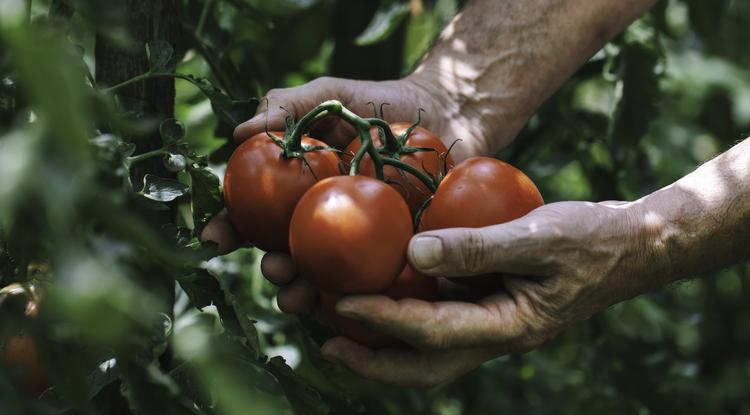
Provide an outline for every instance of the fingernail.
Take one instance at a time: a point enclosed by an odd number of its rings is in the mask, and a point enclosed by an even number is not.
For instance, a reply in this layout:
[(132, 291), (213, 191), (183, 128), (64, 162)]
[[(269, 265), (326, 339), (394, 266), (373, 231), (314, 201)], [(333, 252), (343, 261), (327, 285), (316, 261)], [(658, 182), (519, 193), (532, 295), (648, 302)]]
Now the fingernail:
[(335, 350), (330, 350), (333, 348), (328, 344), (324, 344), (322, 348), (321, 349), (321, 354), (324, 359), (330, 362), (335, 363), (341, 363), (341, 359), (338, 356)]
[(412, 265), (422, 270), (426, 270), (439, 265), (443, 259), (443, 248), (442, 241), (440, 238), (429, 236), (421, 236), (413, 240), (410, 246)]

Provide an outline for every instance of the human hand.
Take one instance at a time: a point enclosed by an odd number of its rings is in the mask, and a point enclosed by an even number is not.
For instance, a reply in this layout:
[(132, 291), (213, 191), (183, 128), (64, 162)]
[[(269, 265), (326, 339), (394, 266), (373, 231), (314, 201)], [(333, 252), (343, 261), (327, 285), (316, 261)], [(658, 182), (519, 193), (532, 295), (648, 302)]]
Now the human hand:
[[(235, 128), (234, 137), (237, 141), (242, 141), (258, 133), (265, 131), (267, 118), (269, 130), (284, 130), (285, 118), (291, 114), (297, 120), (323, 101), (335, 99), (360, 116), (371, 116), (373, 112), (372, 103), (379, 105), (386, 102), (383, 117), (387, 122), (411, 121), (416, 119), (420, 108), (424, 110), (421, 116), (421, 125), (441, 137), (448, 147), (455, 139), (462, 139), (461, 143), (455, 147), (451, 154), (457, 162), (474, 155), (482, 154), (486, 146), (482, 137), (470, 136), (455, 137), (456, 128), (449, 125), (446, 111), (445, 94), (430, 81), (426, 81), (416, 74), (400, 80), (390, 81), (363, 81), (326, 77), (322, 77), (297, 87), (270, 90), (261, 102), (254, 117)], [(355, 129), (339, 118), (331, 116), (317, 121), (311, 125), (311, 135), (320, 139), (337, 148), (344, 148), (356, 135)]]
[(399, 337), (415, 348), (371, 350), (343, 337), (332, 338), (321, 348), (325, 358), (345, 365), (365, 377), (391, 383), (430, 386), (455, 378), (477, 367), (486, 360), (509, 353), (521, 353), (537, 347), (551, 339), (568, 326), (614, 304), (650, 290), (668, 282), (671, 276), (664, 249), (662, 224), (639, 212), (639, 203), (615, 203), (563, 202), (546, 205), (515, 221), (484, 228), (457, 228), (426, 232), (415, 236), (409, 245), (409, 259), (414, 268), (427, 275), (458, 277), (501, 272), (506, 291), (494, 293), (476, 302), (446, 301), (433, 303), (411, 299), (396, 301), (381, 295), (350, 296), (338, 301), (337, 311), (344, 316), (358, 320), (374, 329)]
[[(361, 116), (371, 114), (372, 108), (367, 102), (391, 104), (384, 109), (384, 117), (388, 122), (407, 121), (412, 117), (416, 118), (418, 109), (424, 109), (421, 125), (437, 134), (449, 145), (457, 138), (462, 138), (460, 144), (454, 147), (451, 154), (456, 161), (482, 153), (485, 146), (480, 136), (454, 137), (456, 126), (448, 126), (444, 106), (444, 95), (434, 88), (434, 83), (427, 82), (416, 74), (400, 80), (379, 82), (351, 80), (323, 77), (298, 87), (270, 90), (261, 103), (255, 116), (237, 127), (234, 134), (236, 140), (242, 141), (266, 129), (266, 118), (269, 130), (283, 129), (287, 110), (297, 119), (323, 101), (330, 99), (338, 99), (348, 108)], [(289, 254), (272, 252), (265, 255), (261, 264), (262, 273), (269, 281), (281, 286), (278, 296), (278, 304), (283, 311), (297, 313), (311, 309), (318, 294), (306, 281), (297, 278)], [(241, 239), (233, 227), (225, 211), (211, 220), (204, 229), (202, 239), (218, 242), (220, 254), (230, 252), (239, 246)], [(342, 148), (356, 135), (351, 126), (335, 117), (327, 117), (318, 121), (310, 127), (313, 135), (321, 138), (330, 145)]]

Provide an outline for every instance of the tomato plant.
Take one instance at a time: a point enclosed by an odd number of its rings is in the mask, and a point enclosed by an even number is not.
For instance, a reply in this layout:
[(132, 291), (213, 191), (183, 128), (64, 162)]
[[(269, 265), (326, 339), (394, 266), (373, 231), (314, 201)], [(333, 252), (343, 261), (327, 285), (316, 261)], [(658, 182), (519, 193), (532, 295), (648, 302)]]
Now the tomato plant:
[[(323, 316), (339, 335), (346, 337), (371, 348), (379, 348), (403, 346), (403, 342), (395, 337), (384, 334), (367, 327), (358, 321), (341, 316), (335, 311), (335, 306), (341, 296), (323, 292), (320, 297), (320, 305)], [(407, 264), (392, 285), (386, 290), (382, 294), (396, 300), (411, 298), (429, 301), (435, 300), (437, 296), (437, 279), (425, 276), (413, 270), (411, 266)]]
[(364, 176), (340, 176), (326, 179), (316, 184), (302, 196), (292, 216), (289, 238), (292, 257), (302, 276), (322, 290), (340, 294), (350, 294), (379, 292), (389, 287), (403, 268), (406, 260), (406, 248), (412, 235), (412, 221), (407, 205), (393, 188), (378, 180)]
[[(418, 126), (408, 133), (403, 143), (404, 148), (399, 149), (394, 156), (402, 162), (423, 172), (432, 177), (438, 177), (453, 166), (453, 160), (449, 153), (448, 149), (439, 137), (425, 128)], [(412, 214), (415, 215), (432, 193), (420, 179), (393, 166), (384, 166), (384, 174), (386, 179), (402, 196), (406, 201)], [(341, 158), (348, 164), (361, 147), (361, 140), (357, 137), (346, 147)], [(359, 170), (360, 174), (375, 177), (375, 166), (370, 157), (366, 155), (362, 160)], [(408, 131), (412, 124), (403, 122), (389, 124), (394, 135), (401, 136)], [(382, 146), (379, 128), (372, 128), (370, 132), (375, 146)], [(427, 151), (413, 151), (418, 149)]]
[[(260, 133), (243, 142), (234, 152), (230, 158), (226, 170), (224, 184), (224, 198), (226, 207), (233, 224), (243, 237), (252, 244), (265, 251), (289, 251), (288, 237), (290, 220), (295, 207), (301, 196), (319, 180), (339, 174), (339, 159), (335, 153), (327, 150), (315, 150), (306, 152), (300, 157), (285, 157), (282, 153), (282, 149), (267, 133)], [(324, 143), (304, 135), (301, 142), (303, 146), (312, 146), (325, 147)], [(271, 134), (284, 135), (277, 132)]]
[[(419, 231), (426, 231), (445, 228), (466, 227), (475, 228), (504, 223), (522, 217), (534, 209), (544, 204), (542, 196), (534, 183), (522, 172), (509, 164), (493, 158), (483, 157), (474, 157), (464, 161), (449, 172), (440, 184), (429, 206), (424, 210), (419, 226)], [(455, 278), (453, 280), (462, 284), (469, 285), (484, 289), (494, 289), (502, 287), (502, 279), (495, 275)]]

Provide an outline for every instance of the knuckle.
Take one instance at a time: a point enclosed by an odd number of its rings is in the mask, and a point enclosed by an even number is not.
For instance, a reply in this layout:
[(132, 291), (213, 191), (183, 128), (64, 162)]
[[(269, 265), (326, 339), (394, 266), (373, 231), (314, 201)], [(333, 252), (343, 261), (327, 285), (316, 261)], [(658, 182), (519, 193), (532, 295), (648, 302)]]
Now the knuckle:
[(459, 264), (463, 271), (473, 274), (478, 274), (486, 271), (490, 256), (488, 251), (490, 247), (485, 236), (480, 231), (470, 231), (463, 240), (460, 252)]
[(277, 99), (282, 99), (288, 90), (289, 89), (283, 88), (275, 88), (268, 90), (264, 98), (270, 101), (279, 100)]
[(431, 329), (421, 329), (416, 333), (414, 341), (415, 345), (416, 346), (421, 349), (433, 350), (442, 349), (446, 347), (444, 336), (440, 335), (438, 331)]

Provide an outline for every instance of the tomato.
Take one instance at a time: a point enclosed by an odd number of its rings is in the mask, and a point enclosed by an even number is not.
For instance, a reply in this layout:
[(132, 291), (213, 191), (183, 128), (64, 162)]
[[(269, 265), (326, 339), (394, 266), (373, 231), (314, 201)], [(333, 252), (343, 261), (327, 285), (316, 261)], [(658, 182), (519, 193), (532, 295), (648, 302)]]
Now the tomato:
[[(473, 157), (462, 162), (448, 173), (439, 186), (430, 205), (424, 210), (419, 227), (420, 232), (445, 228), (466, 227), (475, 228), (504, 223), (522, 217), (545, 202), (534, 183), (522, 172), (509, 164), (493, 158), (483, 157)], [(502, 279), (493, 274), (473, 277), (453, 278), (454, 282), (486, 289), (502, 288)]]
[[(255, 246), (266, 251), (289, 251), (288, 237), (290, 220), (295, 207), (301, 196), (319, 180), (340, 174), (339, 159), (334, 152), (325, 150), (307, 152), (305, 156), (308, 166), (303, 160), (296, 158), (286, 158), (281, 154), (282, 150), (265, 132), (256, 135), (245, 141), (234, 151), (228, 163), (224, 180), (224, 199), (231, 221), (242, 237)], [(303, 135), (302, 145), (325, 146), (322, 142)], [(284, 133), (274, 132), (280, 138)]]
[[(320, 298), (321, 311), (327, 321), (339, 335), (346, 337), (371, 348), (379, 348), (403, 346), (403, 342), (395, 337), (380, 333), (367, 327), (358, 321), (341, 316), (335, 310), (335, 305), (341, 297), (337, 295), (322, 292)], [(437, 298), (437, 279), (420, 274), (415, 271), (407, 264), (393, 284), (383, 294), (396, 300), (411, 298), (432, 301)]]
[(364, 176), (337, 176), (320, 181), (302, 196), (292, 216), (289, 235), (292, 258), (300, 274), (321, 290), (341, 294), (351, 294), (379, 292), (391, 285), (405, 265), (407, 245), (412, 235), (413, 224), (407, 205), (394, 189), (383, 182)]
[[(19, 333), (10, 336), (5, 340), (2, 356), (2, 365), (9, 370), (13, 377), (13, 383), (21, 391), (37, 395), (52, 385), (47, 371), (41, 366), (37, 348), (33, 338)], [(20, 300), (25, 309), (24, 315), (28, 318), (33, 318), (38, 314), (37, 303), (30, 298), (28, 290), (19, 284), (13, 284), (0, 291), (0, 302)]]
[[(448, 149), (438, 136), (421, 127), (416, 127), (410, 134), (404, 144), (409, 147), (422, 148), (432, 148), (438, 151), (426, 151), (400, 155), (399, 160), (424, 172), (429, 176), (436, 177), (444, 172), (445, 164), (449, 168), (453, 166), (453, 159), (448, 153)], [(386, 179), (402, 196), (406, 200), (412, 215), (415, 215), (423, 204), (432, 193), (419, 179), (409, 173), (400, 171), (392, 166), (384, 166), (384, 175)], [(359, 174), (376, 177), (375, 167), (369, 155), (365, 155), (360, 163)], [(359, 136), (347, 146), (341, 158), (347, 163), (350, 163), (354, 155), (361, 147)], [(396, 136), (404, 133), (411, 125), (406, 122), (392, 123), (390, 128)], [(375, 146), (382, 146), (382, 142), (378, 128), (372, 128), (371, 133)], [(445, 160), (441, 159), (442, 154)]]
[(37, 348), (33, 338), (23, 335), (11, 336), (5, 343), (3, 355), (3, 360), (4, 366), (13, 370), (18, 370), (19, 377), (15, 383), (17, 387), (21, 390), (29, 393), (38, 394), (50, 387), (50, 382), (49, 377), (45, 369), (40, 365)]

